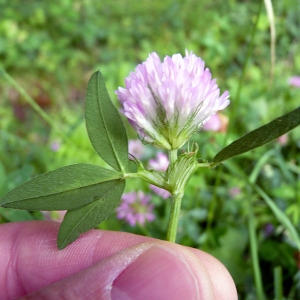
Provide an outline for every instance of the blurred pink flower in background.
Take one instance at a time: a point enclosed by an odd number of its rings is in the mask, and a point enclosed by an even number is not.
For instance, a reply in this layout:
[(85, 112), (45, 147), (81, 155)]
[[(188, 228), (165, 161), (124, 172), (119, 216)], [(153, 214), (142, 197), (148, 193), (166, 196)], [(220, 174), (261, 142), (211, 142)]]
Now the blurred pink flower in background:
[(288, 81), (289, 85), (296, 87), (300, 87), (300, 76), (293, 76), (291, 77), (290, 77)]
[(53, 141), (50, 145), (51, 150), (55, 152), (57, 152), (60, 148), (61, 147), (61, 143), (58, 141)]
[(208, 131), (222, 132), (226, 132), (228, 127), (228, 121), (229, 123), (228, 117), (220, 113), (216, 113), (216, 114), (212, 116), (205, 122), (203, 126), (203, 130)]
[(63, 222), (62, 221), (67, 211), (65, 210), (61, 211), (42, 211), (42, 212), (44, 216), (45, 220), (50, 220), (59, 222)]
[(241, 194), (241, 189), (238, 187), (234, 187), (229, 190), (229, 194), (231, 198), (235, 198)]
[[(152, 159), (149, 160), (149, 167), (157, 171), (161, 171), (165, 172), (167, 169), (169, 164), (169, 160), (167, 155), (166, 154), (162, 152), (158, 152), (156, 156), (156, 158)], [(166, 190), (161, 188), (154, 185), (150, 185), (151, 190), (158, 195), (164, 199), (168, 198), (170, 195), (170, 193)]]
[(277, 139), (278, 143), (282, 145), (283, 146), (287, 144), (289, 139), (288, 136), (288, 134), (285, 134), (281, 136)]
[(267, 238), (271, 236), (274, 232), (275, 228), (274, 227), (271, 223), (269, 223), (265, 225), (263, 229), (263, 233), (265, 238)]
[(165, 172), (167, 169), (169, 164), (169, 160), (168, 156), (164, 153), (162, 152), (158, 152), (155, 158), (149, 160), (149, 167), (157, 171), (161, 171)]
[(203, 60), (191, 52), (186, 51), (185, 58), (180, 54), (175, 54), (171, 57), (167, 55), (162, 62), (158, 55), (155, 52), (151, 53), (146, 61), (136, 67), (135, 71), (130, 73), (125, 80), (126, 88), (119, 87), (116, 93), (122, 106), (121, 112), (127, 117), (130, 123), (140, 136), (143, 141), (153, 144), (160, 148), (168, 150), (180, 148), (190, 137), (193, 133), (200, 129), (204, 122), (218, 111), (223, 109), (229, 105), (229, 94), (227, 91), (220, 95), (220, 91), (208, 68), (205, 68), (205, 64)]
[(155, 215), (152, 213), (154, 205), (149, 203), (151, 197), (150, 195), (146, 195), (141, 191), (136, 192), (131, 192), (123, 194), (121, 199), (121, 203), (117, 209), (117, 219), (124, 219), (129, 225), (134, 226), (138, 224), (143, 225), (148, 221), (149, 223), (155, 219)]
[(144, 152), (145, 148), (141, 141), (137, 139), (138, 140), (129, 140), (128, 149), (129, 147), (129, 154), (133, 155), (136, 158), (140, 160)]
[(164, 199), (166, 199), (170, 196), (170, 192), (169, 192), (166, 190), (161, 188), (154, 185), (150, 185), (150, 189), (156, 194)]
[(204, 130), (209, 131), (219, 131), (221, 127), (221, 120), (218, 114), (216, 114), (212, 116), (204, 123), (203, 128)]

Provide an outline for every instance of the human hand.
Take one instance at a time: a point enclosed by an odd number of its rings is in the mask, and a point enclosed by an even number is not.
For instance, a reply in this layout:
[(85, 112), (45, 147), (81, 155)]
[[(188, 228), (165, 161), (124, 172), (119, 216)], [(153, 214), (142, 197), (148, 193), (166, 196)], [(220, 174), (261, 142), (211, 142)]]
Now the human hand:
[(232, 300), (237, 299), (236, 289), (232, 279), (228, 272), (220, 262), (210, 255), (204, 252), (172, 243), (127, 233), (93, 230), (85, 234), (64, 250), (58, 250), (56, 244), (56, 238), (60, 223), (41, 221), (1, 224), (0, 229), (0, 299), (14, 299), (22, 296), (26, 299), (125, 299), (165, 299), (214, 299), (218, 300), (227, 299)]

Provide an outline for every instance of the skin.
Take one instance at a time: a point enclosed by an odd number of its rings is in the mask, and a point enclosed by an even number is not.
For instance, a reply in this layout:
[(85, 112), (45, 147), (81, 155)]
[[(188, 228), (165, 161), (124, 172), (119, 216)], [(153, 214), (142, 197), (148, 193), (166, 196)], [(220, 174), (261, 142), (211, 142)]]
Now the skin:
[(172, 243), (127, 233), (93, 230), (86, 233), (73, 243), (63, 250), (57, 250), (56, 239), (60, 223), (41, 221), (20, 222), (0, 225), (0, 299), (44, 299), (135, 299), (213, 299), (220, 300), (225, 299), (234, 300), (238, 298), (233, 280), (224, 266), (217, 260), (205, 252)]

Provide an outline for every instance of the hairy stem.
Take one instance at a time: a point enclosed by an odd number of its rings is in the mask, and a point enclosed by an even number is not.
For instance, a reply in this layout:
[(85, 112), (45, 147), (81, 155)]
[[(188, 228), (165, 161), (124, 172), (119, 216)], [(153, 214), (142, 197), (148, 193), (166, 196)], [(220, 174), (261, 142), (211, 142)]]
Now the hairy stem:
[(166, 240), (168, 241), (175, 242), (176, 240), (177, 231), (179, 220), (181, 203), (183, 195), (183, 193), (174, 193), (172, 197), (172, 204), (169, 221), (168, 227)]
[(171, 166), (176, 162), (177, 158), (177, 149), (173, 149), (171, 150), (170, 150), (168, 154), (169, 158), (170, 166)]

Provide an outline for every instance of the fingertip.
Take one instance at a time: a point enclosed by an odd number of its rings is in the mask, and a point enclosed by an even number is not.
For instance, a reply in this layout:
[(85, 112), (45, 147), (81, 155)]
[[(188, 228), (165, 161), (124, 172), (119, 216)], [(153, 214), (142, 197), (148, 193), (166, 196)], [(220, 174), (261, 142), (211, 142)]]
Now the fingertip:
[(209, 275), (205, 267), (201, 262), (192, 252), (188, 251), (183, 247), (174, 244), (162, 242), (146, 243), (152, 246), (141, 255), (120, 274), (114, 281), (112, 287), (112, 299), (116, 300), (127, 299), (141, 299), (145, 300), (150, 299), (214, 299), (213, 288)]
[(234, 300), (238, 299), (237, 290), (234, 281), (226, 267), (217, 259), (211, 255), (205, 252), (196, 249), (190, 248), (191, 251), (201, 260), (209, 274), (214, 288), (215, 299), (220, 300)]
[(38, 297), (45, 299), (54, 299), (59, 296), (69, 299), (75, 295), (78, 297), (89, 297), (89, 299), (111, 299), (116, 300), (133, 299), (138, 300), (157, 299), (187, 299), (191, 300), (196, 299), (204, 299), (206, 300), (215, 299), (213, 287), (209, 274), (199, 258), (184, 247), (171, 243), (159, 241), (152, 241), (133, 246), (123, 250), (78, 273), (61, 281), (48, 286), (31, 295), (29, 299), (38, 299)]

